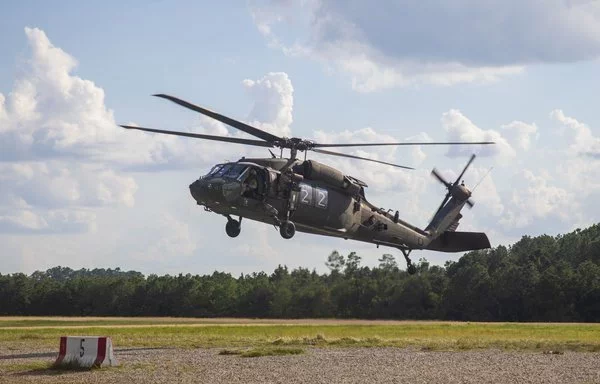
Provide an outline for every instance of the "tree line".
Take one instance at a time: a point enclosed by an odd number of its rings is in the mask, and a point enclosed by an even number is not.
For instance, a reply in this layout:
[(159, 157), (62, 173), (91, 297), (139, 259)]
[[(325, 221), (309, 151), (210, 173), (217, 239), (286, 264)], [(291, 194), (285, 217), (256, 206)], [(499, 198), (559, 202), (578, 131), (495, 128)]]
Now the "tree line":
[(361, 266), (361, 257), (354, 252), (345, 256), (335, 251), (328, 256), (326, 264), (330, 272), (322, 274), (303, 268), (290, 269), (281, 265), (270, 274), (259, 272), (235, 277), (228, 273), (216, 272), (209, 275), (144, 275), (140, 272), (111, 269), (74, 270), (66, 267), (56, 267), (27, 275), (20, 273), (0, 275), (0, 315), (123, 316), (160, 316), (300, 318), (431, 319), (485, 321), (580, 321), (593, 322), (600, 321), (600, 223), (586, 229), (559, 236), (524, 237), (513, 245), (466, 253), (457, 262), (449, 261), (443, 266), (432, 265), (423, 258), (417, 264), (417, 273), (411, 276), (399, 267), (393, 255), (383, 254), (377, 267)]

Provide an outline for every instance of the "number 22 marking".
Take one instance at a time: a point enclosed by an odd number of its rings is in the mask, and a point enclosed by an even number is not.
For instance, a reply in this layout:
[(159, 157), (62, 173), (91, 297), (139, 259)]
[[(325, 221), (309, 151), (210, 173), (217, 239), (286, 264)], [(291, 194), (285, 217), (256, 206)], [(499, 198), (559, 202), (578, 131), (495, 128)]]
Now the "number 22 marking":
[(322, 207), (325, 207), (326, 205), (324, 202), (324, 201), (326, 198), (327, 197), (325, 193), (319, 190), (317, 190), (319, 197), (318, 205)]
[(301, 189), (301, 202), (305, 204), (310, 204), (310, 202), (308, 199), (309, 194), (309, 190), (307, 189)]

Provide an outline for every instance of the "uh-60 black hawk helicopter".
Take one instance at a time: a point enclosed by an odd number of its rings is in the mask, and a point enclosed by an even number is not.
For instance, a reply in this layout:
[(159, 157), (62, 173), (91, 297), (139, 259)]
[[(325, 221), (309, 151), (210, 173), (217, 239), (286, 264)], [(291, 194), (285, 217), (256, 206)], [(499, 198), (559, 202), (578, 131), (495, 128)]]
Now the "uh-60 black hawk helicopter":
[[(366, 199), (364, 190), (367, 185), (361, 180), (314, 160), (305, 160), (307, 151), (374, 162), (405, 169), (413, 168), (326, 150), (322, 148), (377, 146), (495, 144), (491, 142), (416, 142), (345, 144), (322, 144), (305, 139), (280, 137), (172, 96), (159, 94), (155, 95), (207, 116), (256, 137), (261, 140), (162, 130), (125, 125), (120, 126), (129, 129), (270, 148), (280, 148), (280, 158), (270, 151), (271, 158), (242, 158), (235, 162), (217, 164), (207, 173), (189, 186), (192, 197), (207, 210), (227, 217), (226, 232), (231, 238), (240, 234), (242, 217), (274, 225), (279, 228), (281, 236), (286, 239), (291, 239), (297, 230), (308, 233), (356, 240), (400, 249), (406, 259), (408, 272), (414, 274), (416, 270), (409, 257), (413, 249), (424, 249), (445, 252), (458, 252), (488, 248), (490, 244), (485, 233), (456, 231), (461, 215), (460, 211), (466, 204), (472, 208), (471, 191), (458, 182), (476, 156), (472, 156), (454, 183), (448, 182), (434, 168), (432, 174), (449, 190), (426, 229), (421, 229), (400, 219), (398, 210), (393, 214), (374, 205)], [(298, 151), (305, 152), (304, 162), (296, 158)], [(283, 149), (290, 149), (290, 158), (283, 158)]]

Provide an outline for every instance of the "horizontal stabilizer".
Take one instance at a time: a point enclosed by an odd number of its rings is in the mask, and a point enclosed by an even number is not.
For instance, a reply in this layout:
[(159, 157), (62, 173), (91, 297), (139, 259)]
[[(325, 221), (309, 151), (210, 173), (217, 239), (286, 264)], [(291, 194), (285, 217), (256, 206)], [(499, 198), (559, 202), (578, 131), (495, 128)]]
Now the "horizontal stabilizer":
[(460, 252), (490, 248), (491, 246), (488, 238), (485, 233), (471, 232), (455, 232), (447, 231), (435, 239), (428, 245), (426, 249), (444, 252)]

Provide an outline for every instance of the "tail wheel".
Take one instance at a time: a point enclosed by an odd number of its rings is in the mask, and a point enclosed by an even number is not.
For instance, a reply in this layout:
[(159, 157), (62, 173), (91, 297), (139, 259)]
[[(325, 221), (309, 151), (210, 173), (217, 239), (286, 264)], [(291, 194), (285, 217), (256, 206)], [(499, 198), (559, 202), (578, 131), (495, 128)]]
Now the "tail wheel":
[(240, 234), (241, 230), (241, 223), (237, 221), (232, 219), (233, 220), (228, 220), (225, 229), (228, 236), (234, 238), (238, 236)]
[(281, 236), (285, 239), (290, 239), (294, 236), (296, 229), (295, 230), (295, 225), (293, 222), (289, 221), (284, 221), (280, 226), (280, 232)]

